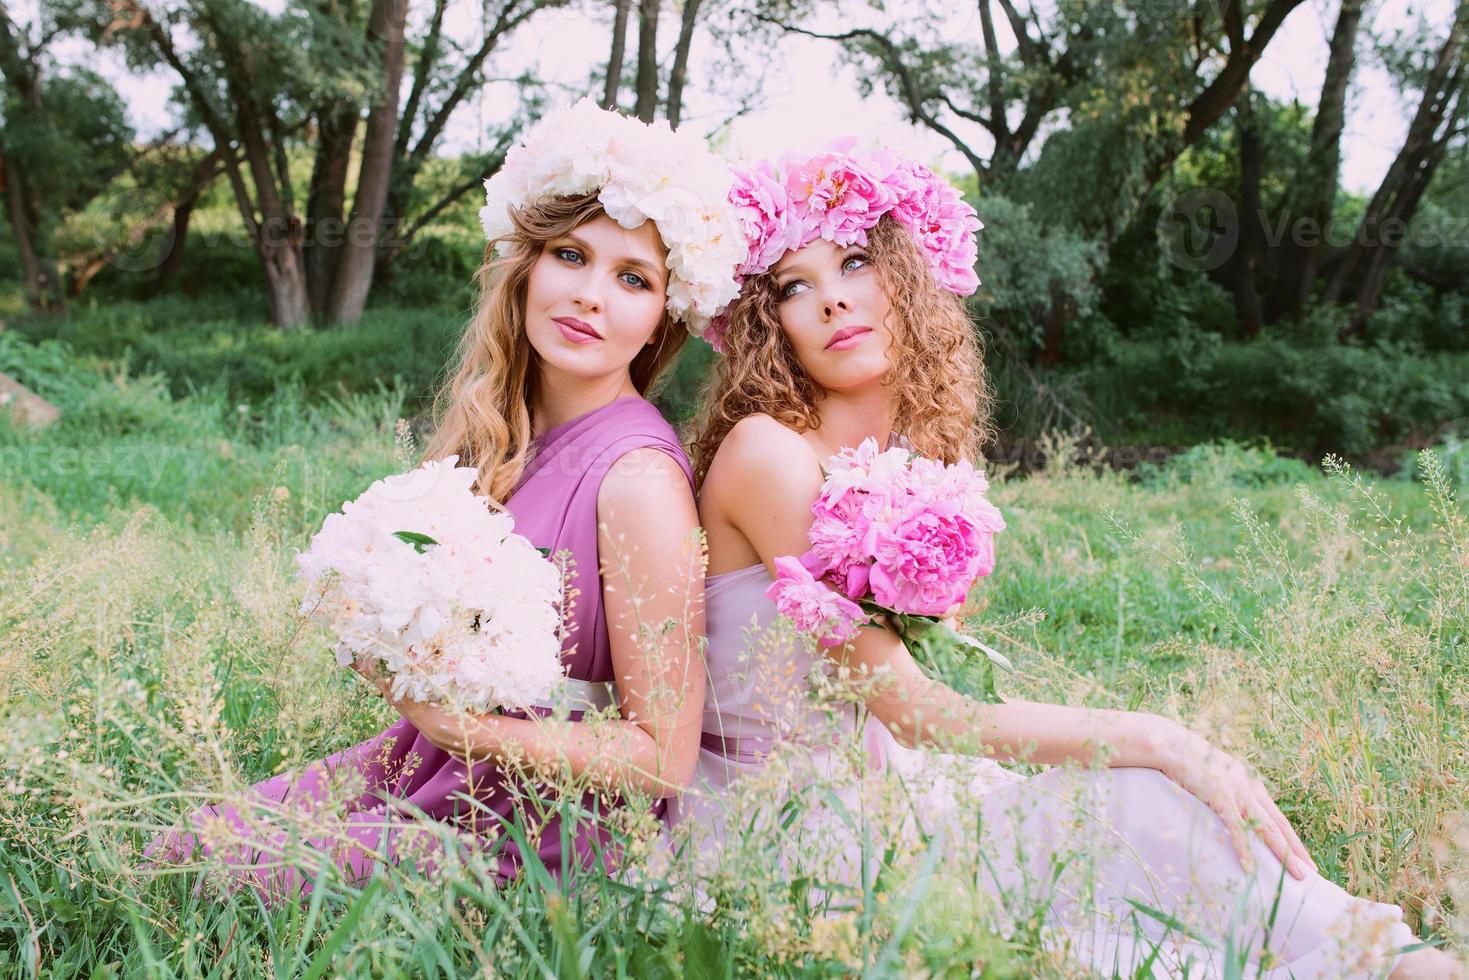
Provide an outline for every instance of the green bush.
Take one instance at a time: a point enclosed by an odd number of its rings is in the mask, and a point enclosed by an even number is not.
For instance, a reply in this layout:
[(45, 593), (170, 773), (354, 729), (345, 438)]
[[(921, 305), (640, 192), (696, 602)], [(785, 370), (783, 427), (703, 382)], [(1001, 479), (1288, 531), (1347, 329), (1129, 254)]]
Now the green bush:
[(709, 345), (697, 340), (690, 340), (684, 346), (670, 371), (666, 374), (653, 394), (653, 399), (668, 420), (678, 428), (694, 418), (700, 408), (700, 393), (717, 355)]
[[(1430, 447), (1427, 451), (1432, 452), (1439, 460), (1446, 476), (1462, 491), (1469, 488), (1469, 425), (1461, 425), (1457, 428), (1443, 433), (1438, 444)], [(1401, 467), (1396, 476), (1420, 482), (1424, 476), (1424, 459), (1421, 450), (1404, 454)]]
[(469, 310), (474, 301), (473, 280), (483, 258), (484, 242), (476, 225), (473, 239), (466, 240), (461, 236), (422, 233), (411, 242), (406, 252), (392, 263), (379, 269), (373, 283), (372, 302), (374, 306), (417, 307), (434, 307)]
[(413, 411), (422, 410), (452, 353), (463, 326), (463, 318), (435, 309), (372, 308), (354, 327), (281, 329), (233, 314), (227, 301), (215, 297), (199, 300), (172, 298), (144, 303), (120, 302), (100, 306), (76, 307), (65, 318), (24, 320), (16, 325), (32, 339), (64, 341), (79, 354), (138, 373), (162, 375), (173, 397), (217, 387), (232, 402), (263, 402), (284, 386), (300, 384), (309, 399), (373, 391), (398, 379), (409, 392)]
[(1136, 440), (1138, 432), (1166, 433), (1174, 443), (1264, 437), (1291, 453), (1360, 455), (1437, 428), (1447, 420), (1469, 415), (1469, 356), (1457, 353), (1416, 354), (1395, 344), (1370, 347), (1301, 344), (1285, 337), (1265, 337), (1243, 345), (1195, 334), (1159, 343), (1122, 342), (1114, 362), (1093, 364), (1081, 372), (1083, 385), (1095, 413), (1095, 427), (1106, 442)]
[(1063, 226), (1035, 220), (1030, 206), (993, 193), (981, 197), (978, 209), (987, 226), (979, 234), (981, 284), (971, 306), (986, 326), (1001, 334), (1020, 356), (1028, 358), (1041, 347), (1043, 318), (1054, 302), (1068, 302), (1073, 305), (1072, 324), (1086, 324), (1099, 296), (1094, 284), (1094, 270), (1102, 258), (1097, 244)]
[(59, 404), (70, 402), (98, 384), (100, 376), (96, 370), (83, 365), (69, 345), (49, 338), (36, 344), (14, 331), (0, 331), (0, 371), (10, 375), (42, 397)]
[(1160, 464), (1144, 463), (1138, 469), (1138, 476), (1144, 484), (1159, 487), (1171, 485), (1216, 486), (1226, 484), (1247, 489), (1259, 489), (1275, 485), (1314, 481), (1318, 474), (1313, 468), (1301, 460), (1279, 455), (1267, 440), (1261, 445), (1248, 445), (1228, 439), (1219, 442), (1196, 445)]

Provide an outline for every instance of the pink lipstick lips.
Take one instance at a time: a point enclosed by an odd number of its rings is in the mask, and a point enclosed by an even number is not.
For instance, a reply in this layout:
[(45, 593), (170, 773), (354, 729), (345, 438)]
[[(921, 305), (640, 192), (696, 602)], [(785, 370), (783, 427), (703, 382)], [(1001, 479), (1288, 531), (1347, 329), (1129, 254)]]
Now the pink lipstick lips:
[(865, 335), (872, 332), (872, 328), (858, 325), (842, 328), (832, 335), (824, 350), (844, 350), (857, 345)]
[(595, 329), (585, 322), (573, 317), (557, 317), (552, 319), (558, 326), (563, 336), (569, 341), (579, 344), (587, 344), (605, 339)]

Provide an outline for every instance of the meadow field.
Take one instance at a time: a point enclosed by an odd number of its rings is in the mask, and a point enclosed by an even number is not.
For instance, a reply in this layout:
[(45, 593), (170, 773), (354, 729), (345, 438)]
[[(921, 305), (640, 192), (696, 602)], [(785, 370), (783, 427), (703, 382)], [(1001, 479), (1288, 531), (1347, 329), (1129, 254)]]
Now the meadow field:
[[(0, 976), (26, 977), (621, 976), (1065, 976), (1068, 967), (1040, 953), (1030, 932), (997, 933), (921, 881), (895, 883), (842, 916), (773, 920), (738, 904), (699, 910), (676, 889), (640, 889), (588, 878), (559, 889), (540, 875), (499, 890), (473, 861), (446, 880), (395, 869), (359, 887), (326, 872), (309, 899), (267, 908), (252, 893), (214, 894), (207, 866), (161, 872), (140, 860), (146, 841), (193, 806), (349, 746), (388, 725), (388, 709), (349, 672), (334, 670), (323, 637), (300, 621), (292, 556), (333, 509), (403, 463), (397, 421), (422, 410), (411, 385), (270, 384), (246, 400), (225, 383), (181, 392), (165, 373), (0, 331), (0, 369), (14, 372), (63, 409), (62, 422), (37, 434), (0, 426)], [(967, 626), (1016, 662), (1001, 692), (1095, 706), (1147, 708), (1179, 719), (1257, 765), (1328, 877), (1356, 893), (1402, 905), (1421, 932), (1461, 952), (1469, 946), (1469, 533), (1464, 514), (1465, 451), (1452, 444), (1388, 479), (1329, 460), (1323, 469), (1239, 443), (1208, 444), (1125, 474), (1091, 465), (1077, 440), (1056, 436), (1037, 446), (1046, 465), (1025, 477), (997, 470), (993, 496), (1007, 518), (996, 571), (973, 596)], [(769, 889), (791, 893), (805, 885), (770, 876)]]

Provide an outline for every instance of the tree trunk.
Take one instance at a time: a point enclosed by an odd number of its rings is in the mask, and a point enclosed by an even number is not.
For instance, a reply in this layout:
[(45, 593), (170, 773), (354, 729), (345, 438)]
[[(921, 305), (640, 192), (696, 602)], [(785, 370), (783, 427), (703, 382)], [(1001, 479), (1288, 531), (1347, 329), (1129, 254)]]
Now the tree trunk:
[[(271, 320), (274, 325), (287, 328), (298, 326), (308, 319), (309, 309), (302, 244), (304, 233), (299, 217), (283, 208), (275, 191), (269, 161), (265, 155), (266, 145), (258, 129), (249, 129), (249, 111), (242, 110), (241, 140), (256, 187), (256, 198), (259, 202), (260, 221), (254, 224), (254, 241), (266, 280)], [(231, 168), (238, 184), (237, 193), (246, 192), (238, 168)]]
[(170, 207), (172, 211), (170, 235), (160, 246), (167, 250), (162, 254), (150, 292), (155, 296), (161, 293), (168, 280), (175, 274), (180, 264), (186, 246), (188, 230), (193, 211), (201, 194), (227, 166), (216, 151), (198, 160), (189, 183), (180, 194), (156, 213), (161, 215)]
[(498, 172), (503, 165), (505, 156), (514, 142), (517, 132), (511, 128), (501, 133), (498, 144), (485, 161), (483, 166), (470, 178), (452, 189), (431, 206), (414, 218), (413, 222), (405, 228), (398, 229), (391, 239), (383, 245), (379, 253), (376, 271), (380, 276), (392, 267), (392, 263), (407, 249), (419, 231), (450, 206), (472, 190), (482, 187), (484, 180)]
[[(275, 127), (271, 125), (272, 108), (259, 101), (251, 81), (249, 55), (225, 33), (216, 31), (216, 42), (228, 97), (234, 108), (233, 134), (238, 140), (254, 189), (253, 207), (238, 167), (227, 168), (247, 226), (251, 229), (266, 280), (272, 323), (279, 327), (295, 327), (310, 317), (303, 251), (304, 230), (300, 218), (289, 205), (289, 189), (278, 186), (277, 160), (270, 138)], [(232, 163), (229, 132), (217, 118), (211, 128), (219, 151)], [(182, 68), (175, 69), (198, 84), (198, 80)], [(258, 224), (250, 212), (259, 208)], [(211, 109), (205, 119), (215, 119)]]
[[(7, 199), (8, 213), (22, 263), (24, 291), (30, 308), (37, 313), (50, 312), (60, 306), (60, 290), (55, 269), (45, 257), (41, 234), (42, 207), (35, 189), (26, 178), (25, 167), (15, 153), (0, 145), (0, 185)], [(0, 1), (0, 79), (17, 96), (21, 113), (29, 110), (38, 118), (45, 118), (35, 51), (27, 59), (4, 4)]]
[(1261, 305), (1254, 278), (1257, 261), (1260, 231), (1258, 217), (1261, 212), (1261, 145), (1251, 105), (1251, 94), (1247, 87), (1237, 109), (1240, 161), (1241, 200), (1240, 215), (1241, 229), (1231, 267), (1233, 292), (1235, 297), (1241, 335), (1246, 339), (1252, 339), (1260, 334), (1262, 323)]
[(618, 92), (620, 85), (625, 57), (626, 37), (631, 4), (631, 0), (614, 0), (615, 12), (612, 35), (611, 48), (609, 56), (603, 96), (601, 104), (605, 109), (616, 109)]
[(412, 176), (404, 165), (409, 155), (413, 132), (424, 96), (441, 53), (442, 27), (449, 0), (435, 0), (434, 9), (424, 41), (415, 52), (412, 83), (408, 98), (399, 114), (398, 134), (394, 146), (394, 165), (391, 172), (387, 200), (384, 206), (383, 219), (386, 226), (396, 227), (406, 215), (412, 191)]
[(346, 102), (335, 102), (319, 108), (317, 113), (318, 127), (317, 149), (308, 191), (305, 256), (308, 291), (312, 313), (322, 315), (326, 313), (333, 290), (343, 237), (347, 172), (359, 117), (359, 106)]
[(3, 179), (9, 219), (21, 258), (24, 280), (23, 285), (28, 305), (35, 313), (47, 313), (56, 309), (55, 294), (55, 276), (36, 248), (37, 231), (32, 217), (34, 209), (29, 207), (25, 196), (27, 184), (21, 166), (14, 156), (0, 149), (0, 161), (3, 165)]
[[(1378, 244), (1384, 218), (1393, 214), (1405, 221), (1411, 218), (1418, 199), (1412, 198), (1412, 208), (1405, 211), (1396, 203), (1409, 189), (1415, 173), (1427, 165), (1429, 158), (1454, 129), (1454, 122), (1463, 114), (1464, 106), (1458, 92), (1465, 66), (1460, 62), (1466, 29), (1469, 25), (1469, 5), (1463, 5), (1424, 82), (1423, 93), (1402, 146), (1365, 211), (1352, 242), (1334, 271), (1323, 294), (1323, 303), (1334, 303), (1340, 301), (1359, 265)], [(1347, 333), (1360, 332), (1365, 324), (1365, 319), (1356, 318)]]
[(989, 129), (996, 144), (990, 162), (992, 174), (1012, 175), (1018, 166), (1018, 160), (1014, 155), (1004, 92), (1005, 72), (994, 26), (990, 0), (979, 0), (978, 5), (986, 68), (986, 84), (989, 112)]
[[(251, 237), (265, 274), (272, 321), (277, 326), (292, 327), (306, 320), (309, 309), (302, 249), (303, 231), (300, 220), (282, 200), (276, 188), (271, 149), (265, 137), (265, 120), (252, 95), (248, 79), (248, 58), (211, 24), (195, 27), (202, 34), (214, 33), (229, 99), (236, 109), (233, 127), (215, 110), (208, 80), (189, 67), (174, 44), (171, 34), (137, 0), (112, 0), (116, 28), (144, 31), (165, 63), (179, 76), (192, 106), (214, 141), (214, 147), (225, 162), (225, 171), (243, 223)], [(239, 143), (256, 188), (256, 201), (252, 201), (235, 155), (234, 143)]]
[[(1323, 238), (1332, 218), (1339, 177), (1340, 141), (1344, 126), (1346, 96), (1355, 67), (1356, 41), (1365, 0), (1342, 0), (1330, 47), (1329, 58), (1313, 126), (1310, 149), (1292, 189), (1284, 216), (1287, 234), (1280, 244), (1276, 265), (1278, 278), (1266, 314), (1270, 322), (1299, 319), (1303, 314), (1329, 246)], [(1305, 243), (1291, 229), (1320, 229), (1320, 240)]]
[(287, 229), (284, 242), (261, 243), (259, 250), (266, 280), (271, 321), (273, 325), (285, 328), (297, 327), (307, 321), (309, 309), (306, 288), (304, 266), (300, 245), (301, 230), (299, 220), (294, 220), (294, 226)]
[[(1182, 149), (1192, 146), (1233, 104), (1247, 83), (1254, 64), (1258, 61), (1284, 21), (1305, 0), (1269, 0), (1247, 40), (1240, 34), (1242, 43), (1232, 45), (1218, 74), (1188, 106)], [(1240, 0), (1228, 0), (1224, 5), (1227, 20), (1241, 15)]]
[(1247, 83), (1254, 64), (1258, 62), (1284, 21), (1305, 0), (1268, 0), (1248, 38), (1244, 37), (1240, 0), (1226, 0), (1223, 7), (1227, 33), (1238, 39), (1238, 43), (1232, 43), (1223, 63), (1211, 80), (1184, 109), (1185, 123), (1180, 137), (1165, 135), (1156, 141), (1145, 169), (1145, 183), (1153, 186), (1186, 149), (1194, 145), (1235, 102)]
[(414, 64), (413, 79), (408, 98), (400, 115), (398, 134), (394, 146), (396, 158), (401, 159), (408, 153), (413, 128), (417, 118), (422, 100), (431, 82), (434, 67), (438, 62), (441, 53), (442, 31), (448, 0), (435, 0), (434, 9), (423, 44), (417, 50)]
[[(424, 117), (422, 133), (414, 143), (411, 139), (423, 93), (417, 88), (419, 77), (424, 77), (427, 88), (434, 89), (432, 74), (420, 64), (415, 70), (415, 84), (398, 129), (384, 221), (396, 227), (405, 220), (417, 176), (435, 148), (456, 108), (484, 83), (482, 68), (500, 42), (540, 11), (564, 5), (565, 0), (531, 0), (523, 4), (516, 0), (502, 0), (502, 5), (478, 48), (454, 77), (453, 87), (437, 106), (424, 106), (421, 113)], [(444, 8), (436, 3), (435, 17), (440, 18)], [(431, 53), (427, 45), (419, 57), (426, 58)], [(433, 48), (436, 57), (438, 42), (435, 37)]]
[(1040, 365), (1047, 368), (1053, 367), (1059, 362), (1061, 354), (1060, 346), (1064, 336), (1065, 327), (1076, 313), (1076, 301), (1061, 284), (1052, 282), (1050, 290), (1051, 298), (1049, 306), (1042, 316), (1042, 346), (1037, 356)]
[(168, 281), (175, 275), (180, 265), (184, 253), (191, 216), (198, 199), (197, 193), (179, 204), (174, 212), (171, 236), (168, 241), (168, 249), (158, 267), (151, 290), (153, 297), (161, 294)]
[(665, 115), (671, 128), (677, 129), (681, 118), (682, 100), (687, 71), (689, 56), (700, 6), (700, 0), (684, 0), (684, 6), (674, 62), (670, 75)]
[(346, 240), (343, 246), (331, 301), (331, 320), (341, 323), (353, 323), (361, 318), (371, 285), (383, 210), (389, 185), (398, 119), (398, 98), (404, 62), (404, 21), (407, 4), (399, 0), (375, 0), (371, 17), (370, 32), (381, 40), (383, 87), (369, 113), (364, 141), (363, 158)]
[(649, 124), (655, 119), (658, 98), (657, 31), (661, 0), (639, 0), (639, 45), (637, 66), (635, 115), (644, 122)]
[(237, 129), (255, 189), (255, 199), (261, 215), (256, 242), (267, 282), (272, 323), (281, 327), (295, 327), (309, 318), (309, 303), (306, 285), (303, 247), (304, 231), (300, 218), (286, 205), (277, 186), (269, 144), (262, 126), (261, 113), (249, 95), (231, 85), (231, 94), (237, 105)]
[[(1355, 308), (1346, 333), (1365, 338), (1367, 321), (1377, 307), (1387, 270), (1400, 245), (1409, 223), (1445, 154), (1446, 142), (1439, 141), (1434, 144), (1425, 156), (1422, 165), (1414, 169), (1401, 193), (1395, 198), (1392, 209), (1382, 224), (1376, 246), (1368, 253), (1355, 296)], [(1402, 236), (1394, 232), (1394, 227), (1402, 230)]]

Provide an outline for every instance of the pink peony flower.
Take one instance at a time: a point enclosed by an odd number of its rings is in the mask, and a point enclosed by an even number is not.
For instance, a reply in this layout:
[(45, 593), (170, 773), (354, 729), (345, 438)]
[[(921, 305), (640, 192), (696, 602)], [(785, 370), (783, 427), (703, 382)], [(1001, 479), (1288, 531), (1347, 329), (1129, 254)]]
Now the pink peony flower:
[(863, 545), (870, 523), (863, 513), (863, 495), (851, 493), (834, 501), (824, 493), (813, 503), (812, 510), (815, 518), (808, 533), (813, 555), (820, 560), (822, 568), (811, 571), (830, 580), (847, 596), (865, 596), (871, 557)]
[[(899, 637), (915, 657), (966, 655), (977, 649), (1008, 670), (1006, 658), (939, 621), (964, 600), (975, 580), (992, 572), (995, 562), (993, 536), (1006, 526), (997, 508), (987, 500), (988, 480), (966, 460), (950, 465), (914, 454), (903, 444), (879, 453), (876, 440), (870, 438), (833, 456), (820, 494), (812, 506), (813, 521), (808, 532), (809, 550), (799, 558), (787, 556), (776, 559), (777, 577), (765, 594), (782, 613), (827, 648), (852, 639), (871, 614), (894, 614)], [(983, 697), (998, 702), (991, 672), (985, 674)]]
[(793, 621), (798, 630), (814, 636), (822, 647), (833, 647), (849, 641), (856, 636), (861, 623), (867, 618), (859, 606), (816, 579), (811, 571), (799, 558), (787, 556), (776, 559), (777, 577), (764, 595), (773, 601), (779, 611)]
[(887, 174), (877, 173), (861, 165), (863, 161), (846, 153), (830, 152), (803, 160), (791, 168), (786, 179), (786, 189), (793, 210), (803, 226), (798, 245), (805, 245), (818, 238), (828, 239), (840, 246), (866, 243), (866, 232), (897, 203), (897, 191), (882, 180)]
[(731, 168), (734, 180), (729, 199), (749, 247), (748, 256), (738, 269), (741, 277), (770, 269), (788, 250), (796, 247), (800, 234), (800, 228), (790, 220), (790, 201), (786, 190), (768, 162), (752, 168)]
[(921, 251), (929, 258), (931, 270), (941, 287), (963, 295), (971, 294), (980, 283), (973, 267), (978, 256), (974, 233), (983, 227), (973, 208), (964, 202), (956, 190), (921, 164), (905, 160), (894, 172), (892, 182), (900, 188), (899, 200), (891, 214), (910, 234)]
[(962, 601), (972, 582), (994, 570), (993, 535), (1006, 527), (998, 510), (987, 498), (988, 480), (966, 460), (949, 465), (895, 447), (879, 453), (874, 439), (834, 456), (821, 494), (812, 506), (813, 521), (807, 536), (812, 546), (804, 563), (810, 572), (850, 598), (869, 598), (898, 612), (938, 616)]
[(984, 564), (993, 567), (992, 538), (953, 500), (925, 500), (915, 497), (891, 524), (874, 526), (870, 538), (874, 562), (869, 576), (873, 598), (880, 604), (902, 612), (939, 616), (963, 601)]

